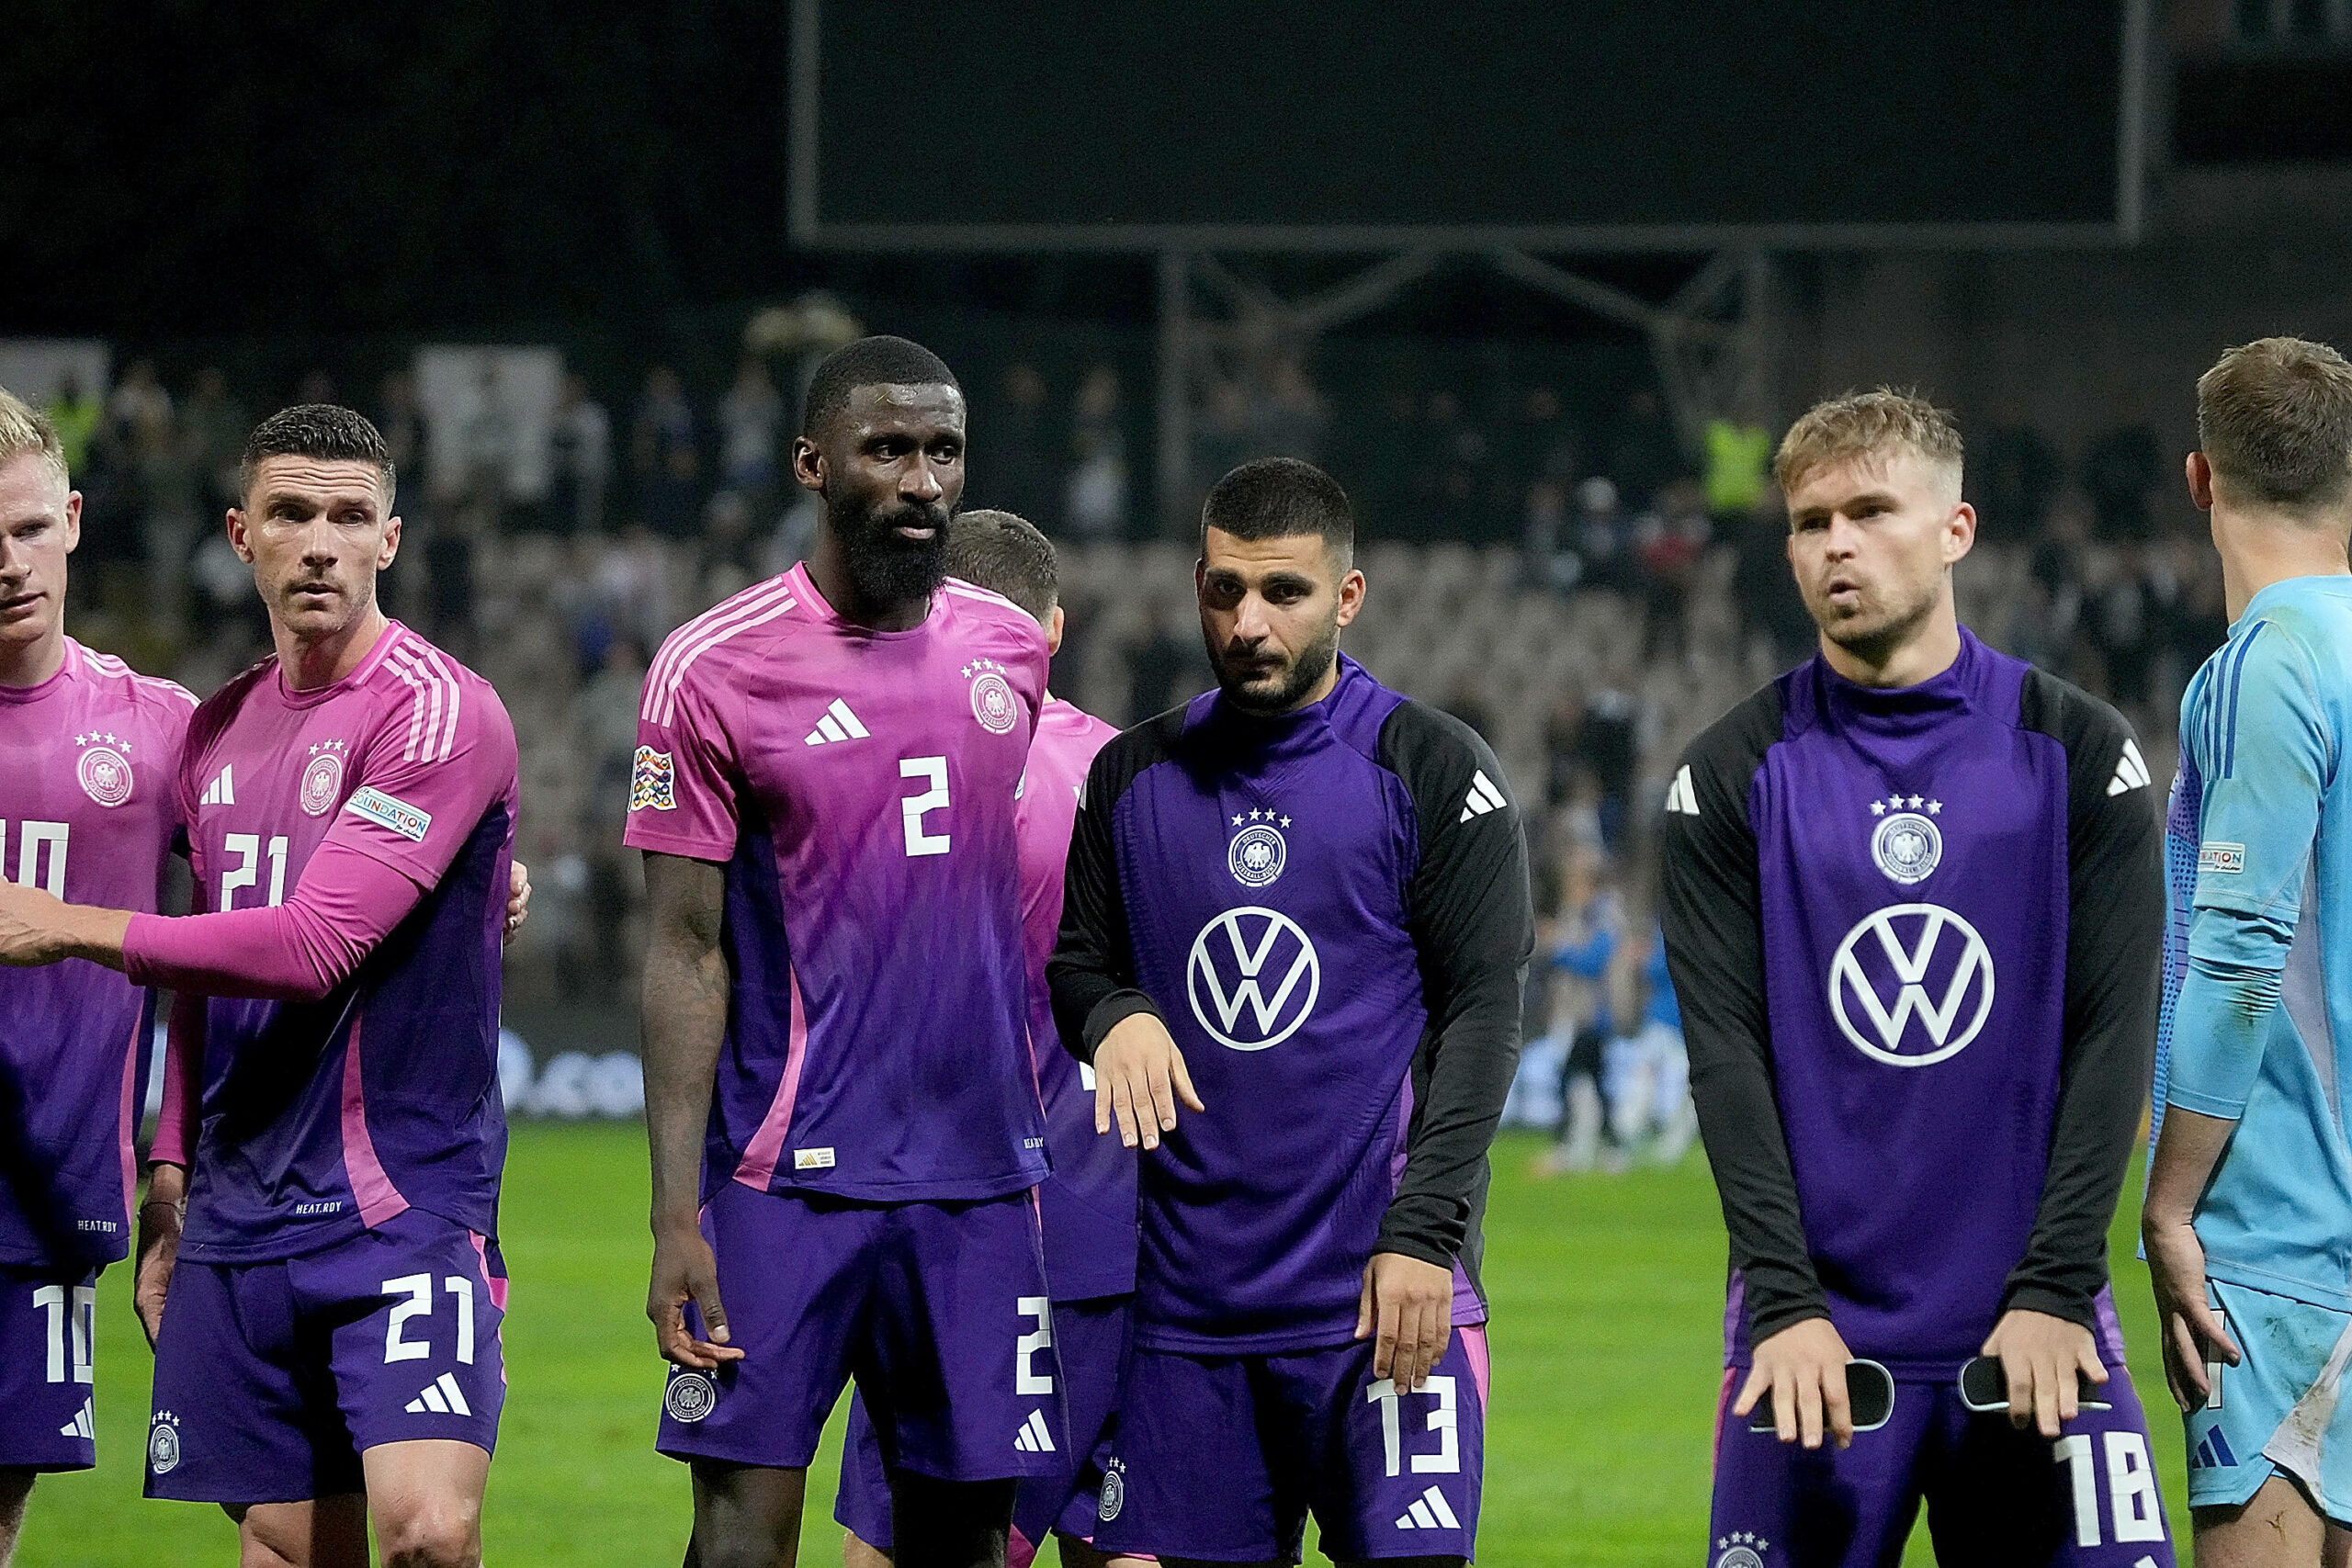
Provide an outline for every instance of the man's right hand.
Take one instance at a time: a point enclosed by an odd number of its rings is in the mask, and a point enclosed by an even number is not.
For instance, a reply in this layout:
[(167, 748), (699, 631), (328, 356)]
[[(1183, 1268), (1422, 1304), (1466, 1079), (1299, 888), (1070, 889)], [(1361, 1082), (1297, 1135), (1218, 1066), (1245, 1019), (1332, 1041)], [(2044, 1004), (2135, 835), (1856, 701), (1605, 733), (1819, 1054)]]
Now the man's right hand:
[[(719, 1299), (713, 1250), (696, 1227), (690, 1225), (657, 1229), (647, 1313), (656, 1330), (657, 1348), (664, 1359), (681, 1367), (707, 1371), (727, 1361), (742, 1359), (745, 1351), (729, 1346), (727, 1315)], [(709, 1338), (698, 1338), (687, 1332), (683, 1307), (690, 1300), (697, 1306)]]
[(1138, 1011), (1122, 1020), (1108, 1032), (1096, 1050), (1092, 1065), (1095, 1075), (1095, 1123), (1098, 1135), (1111, 1132), (1114, 1122), (1125, 1146), (1156, 1149), (1161, 1134), (1176, 1127), (1178, 1100), (1196, 1112), (1205, 1109), (1193, 1089), (1181, 1054), (1162, 1021), (1150, 1011)]
[(182, 1231), (188, 1173), (183, 1166), (158, 1162), (152, 1169), (148, 1197), (141, 1206), (134, 1280), (133, 1306), (152, 1350), (156, 1344)]
[(1798, 1323), (1761, 1341), (1753, 1349), (1751, 1372), (1731, 1413), (1745, 1420), (1766, 1392), (1770, 1393), (1777, 1436), (1782, 1443), (1800, 1442), (1807, 1450), (1820, 1448), (1826, 1428), (1840, 1450), (1850, 1446), (1854, 1430), (1847, 1386), (1847, 1365), (1852, 1357), (1841, 1336), (1826, 1317)]

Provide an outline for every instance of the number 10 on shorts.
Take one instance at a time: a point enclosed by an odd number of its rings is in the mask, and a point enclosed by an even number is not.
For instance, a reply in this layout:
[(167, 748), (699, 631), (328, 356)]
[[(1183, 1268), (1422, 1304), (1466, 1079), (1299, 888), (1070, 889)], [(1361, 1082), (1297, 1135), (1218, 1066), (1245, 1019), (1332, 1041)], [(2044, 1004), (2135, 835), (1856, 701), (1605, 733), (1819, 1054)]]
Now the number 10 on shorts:
[(1409, 1457), (1413, 1473), (1458, 1473), (1461, 1469), (1457, 1426), (1457, 1384), (1455, 1377), (1434, 1375), (1425, 1378), (1422, 1389), (1411, 1394), (1401, 1394), (1389, 1378), (1372, 1382), (1366, 1389), (1366, 1401), (1380, 1405), (1386, 1476), (1399, 1476), (1405, 1459), (1400, 1403), (1407, 1398), (1431, 1398), (1436, 1407), (1427, 1412), (1425, 1430), (1438, 1434), (1438, 1447), (1435, 1452), (1413, 1452)]

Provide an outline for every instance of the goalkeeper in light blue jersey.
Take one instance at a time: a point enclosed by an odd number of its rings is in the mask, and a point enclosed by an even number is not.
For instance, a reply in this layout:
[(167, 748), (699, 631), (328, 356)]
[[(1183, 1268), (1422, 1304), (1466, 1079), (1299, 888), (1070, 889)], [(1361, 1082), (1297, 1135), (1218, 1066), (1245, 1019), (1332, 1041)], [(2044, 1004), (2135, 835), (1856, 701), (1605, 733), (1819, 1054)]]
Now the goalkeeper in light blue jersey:
[(2166, 825), (2171, 905), (2155, 1084), (2157, 1132), (2143, 1222), (2171, 1389), (2187, 1416), (2190, 1501), (2199, 1562), (2316, 1568), (2352, 1549), (2352, 1403), (2339, 1400), (2352, 1352), (2352, 581), (2346, 543), (2352, 527), (2352, 363), (2324, 345), (2275, 337), (2232, 349), (2198, 382), (2199, 449), (2187, 459), (2191, 496), (2211, 516), (2233, 622), (2227, 642), (2195, 675), (2182, 701), (2180, 761)]

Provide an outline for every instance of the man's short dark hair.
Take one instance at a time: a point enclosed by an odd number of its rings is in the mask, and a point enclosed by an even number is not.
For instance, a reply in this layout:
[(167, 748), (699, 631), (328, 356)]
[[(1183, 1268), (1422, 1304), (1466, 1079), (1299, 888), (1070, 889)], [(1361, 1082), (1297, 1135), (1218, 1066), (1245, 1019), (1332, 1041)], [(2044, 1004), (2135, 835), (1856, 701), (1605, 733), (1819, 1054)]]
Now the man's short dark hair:
[(808, 392), (801, 434), (812, 436), (821, 420), (846, 407), (856, 388), (879, 385), (946, 385), (960, 391), (960, 384), (941, 357), (910, 340), (891, 335), (874, 335), (856, 340), (832, 352), (818, 366)]
[(1286, 457), (1265, 457), (1246, 462), (1228, 472), (1210, 491), (1203, 505), (1201, 542), (1204, 552), (1208, 529), (1215, 528), (1239, 539), (1252, 541), (1309, 534), (1320, 534), (1336, 568), (1343, 573), (1352, 562), (1353, 519), (1351, 503), (1342, 487), (1326, 472), (1306, 461)]
[(1057, 599), (1057, 568), (1054, 546), (1037, 528), (1018, 515), (1003, 511), (980, 509), (958, 513), (949, 525), (948, 574), (1001, 594), (1044, 625), (1049, 621)]
[(2270, 337), (2231, 348), (2198, 381), (2199, 447), (2223, 483), (2240, 501), (2294, 511), (2333, 509), (2352, 494), (2352, 364), (2329, 345), (2290, 337)]
[(251, 433), (243, 449), (239, 476), (241, 498), (249, 491), (259, 463), (271, 457), (297, 457), (323, 461), (358, 461), (374, 463), (381, 473), (388, 513), (395, 492), (395, 467), (382, 435), (371, 422), (355, 411), (334, 404), (312, 403), (290, 406), (262, 421)]

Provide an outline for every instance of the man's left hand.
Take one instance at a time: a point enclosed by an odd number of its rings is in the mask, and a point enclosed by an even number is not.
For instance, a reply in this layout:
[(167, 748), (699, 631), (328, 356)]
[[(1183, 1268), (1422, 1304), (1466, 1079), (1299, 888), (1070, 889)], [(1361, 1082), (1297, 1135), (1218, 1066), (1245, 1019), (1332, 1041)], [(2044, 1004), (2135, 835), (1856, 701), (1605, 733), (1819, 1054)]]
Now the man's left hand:
[(503, 945), (511, 943), (526, 920), (532, 888), (526, 864), (519, 860), (511, 863), (510, 895), (503, 933)]
[(2062, 1425), (2078, 1416), (2078, 1372), (2096, 1384), (2105, 1384), (2110, 1377), (2100, 1360), (2091, 1331), (2069, 1320), (2030, 1310), (2014, 1308), (2004, 1314), (1982, 1347), (1982, 1354), (1999, 1358), (2007, 1376), (2011, 1425), (2021, 1429), (2031, 1422), (2046, 1438), (2060, 1437)]
[(1450, 1339), (1453, 1276), (1449, 1269), (1396, 1253), (1376, 1253), (1364, 1269), (1355, 1339), (1375, 1337), (1374, 1376), (1391, 1379), (1400, 1392), (1418, 1392), (1444, 1353)]

